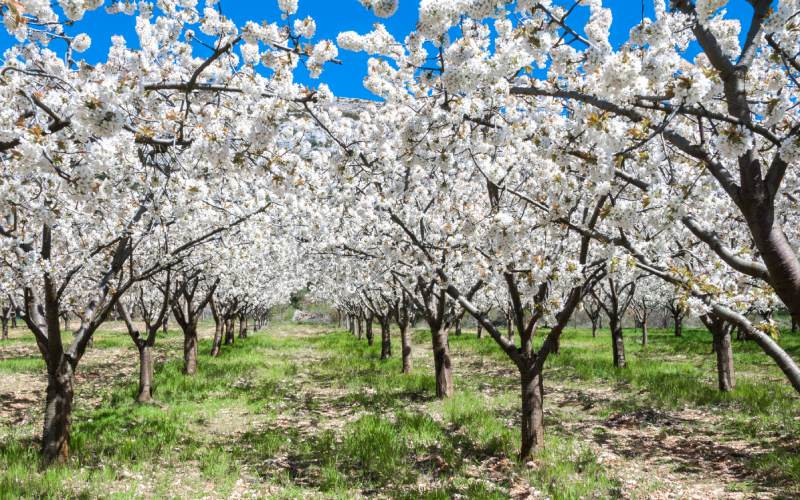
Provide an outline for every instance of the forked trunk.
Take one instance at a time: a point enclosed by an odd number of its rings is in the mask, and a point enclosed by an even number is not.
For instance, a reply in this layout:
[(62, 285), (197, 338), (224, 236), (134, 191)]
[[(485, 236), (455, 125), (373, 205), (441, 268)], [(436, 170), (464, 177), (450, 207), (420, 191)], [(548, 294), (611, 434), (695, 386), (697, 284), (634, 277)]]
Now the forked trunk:
[(197, 334), (196, 329), (192, 328), (188, 332), (184, 332), (184, 373), (188, 375), (192, 375), (196, 373), (197, 367)]
[(152, 352), (153, 347), (142, 341), (138, 346), (139, 356), (139, 385), (137, 398), (137, 402), (144, 403), (152, 401), (152, 391), (154, 366)]
[(542, 448), (544, 444), (543, 395), (543, 382), (541, 372), (535, 372), (530, 368), (521, 369), (521, 391), (522, 407), (520, 459), (523, 460), (529, 457), (531, 453)]
[(380, 359), (383, 360), (388, 359), (391, 355), (391, 345), (390, 326), (388, 318), (380, 318), (381, 336), (381, 354)]
[(408, 325), (400, 325), (400, 330), (402, 349), (402, 373), (407, 374), (411, 373), (411, 348), (409, 336), (408, 331)]
[(71, 419), (71, 414), (74, 392), (73, 386), (74, 374), (72, 366), (63, 355), (61, 360), (54, 373), (48, 373), (48, 384), (46, 392), (46, 402), (44, 423), (41, 446), (42, 459), (45, 465), (56, 463), (63, 463), (69, 458), (69, 438)]
[(452, 396), (453, 392), (453, 385), (451, 369), (451, 361), (449, 353), (448, 337), (446, 329), (440, 329), (438, 330), (432, 330), (432, 337), (434, 360), (436, 387), (436, 396), (441, 399)]

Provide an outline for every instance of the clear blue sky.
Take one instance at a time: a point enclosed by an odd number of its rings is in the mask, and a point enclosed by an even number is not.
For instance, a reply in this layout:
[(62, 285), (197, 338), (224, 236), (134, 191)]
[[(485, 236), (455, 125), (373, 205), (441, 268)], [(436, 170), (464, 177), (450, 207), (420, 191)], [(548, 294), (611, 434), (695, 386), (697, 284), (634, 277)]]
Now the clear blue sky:
[[(361, 6), (358, 0), (299, 0), (299, 9), (297, 16), (301, 18), (311, 15), (317, 22), (317, 38), (334, 39), (339, 32), (349, 30), (365, 33), (371, 30), (374, 23), (381, 22), (401, 41), (416, 26), (419, 0), (400, 0), (400, 7), (393, 17), (381, 20)], [(107, 52), (112, 34), (124, 35), (130, 47), (137, 47), (134, 29), (135, 17), (123, 15), (109, 16), (102, 8), (89, 13), (73, 27), (66, 29), (71, 35), (84, 31), (92, 37), (92, 47), (81, 56), (90, 63), (102, 60)], [(341, 66), (330, 64), (326, 65), (322, 78), (332, 89), (336, 95), (367, 98), (374, 97), (361, 87), (367, 64), (367, 55), (340, 51)], [(261, 21), (274, 21), (280, 18), (276, 0), (222, 0), (222, 12), (240, 25), (248, 20)], [(612, 44), (620, 44), (627, 39), (630, 28), (640, 21), (642, 16), (642, 0), (604, 0), (604, 5), (611, 7), (613, 12)], [(736, 17), (743, 21), (742, 37), (744, 37), (752, 10), (745, 0), (731, 0), (728, 6), (728, 17)], [(588, 8), (580, 7), (570, 18), (575, 26), (582, 26), (588, 16)], [(14, 41), (0, 28), (0, 49), (5, 50)], [(315, 86), (317, 82), (307, 77), (305, 70), (300, 68), (297, 75), (299, 81)], [(645, 16), (653, 18), (653, 0), (645, 0)], [(571, 5), (573, 0), (556, 0), (560, 4)], [(59, 50), (64, 44), (57, 42), (53, 49)]]

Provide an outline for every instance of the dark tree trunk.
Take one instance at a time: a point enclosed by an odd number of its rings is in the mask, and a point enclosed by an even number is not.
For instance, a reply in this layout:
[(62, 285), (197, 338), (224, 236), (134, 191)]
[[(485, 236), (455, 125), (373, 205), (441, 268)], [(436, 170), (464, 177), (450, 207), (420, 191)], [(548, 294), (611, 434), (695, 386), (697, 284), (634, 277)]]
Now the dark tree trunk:
[(58, 367), (52, 372), (48, 374), (48, 383), (46, 394), (45, 416), (41, 446), (42, 459), (46, 465), (65, 462), (69, 456), (69, 439), (71, 420), (71, 413), (74, 393), (73, 384), (74, 375), (73, 368), (63, 355)]
[(626, 364), (624, 343), (622, 327), (618, 318), (609, 318), (609, 324), (611, 331), (612, 344), (613, 362), (614, 366), (618, 368), (624, 368)]
[(379, 318), (381, 330), (381, 354), (380, 359), (383, 360), (388, 359), (391, 355), (391, 345), (390, 326), (388, 316)]
[(682, 315), (674, 314), (673, 313), (674, 327), (674, 333), (675, 337), (682, 337), (683, 327), (682, 319), (683, 321)]
[(224, 320), (215, 316), (215, 330), (214, 337), (212, 343), (212, 349), (210, 353), (212, 357), (216, 357), (219, 355), (221, 347), (224, 328)]
[(163, 333), (167, 333), (168, 331), (168, 317), (165, 317), (162, 324), (162, 329)]
[(481, 323), (479, 322), (476, 329), (477, 331), (477, 338), (480, 339), (482, 338), (483, 329)]
[(725, 392), (731, 391), (735, 386), (735, 381), (733, 357), (730, 329), (724, 328), (719, 334), (715, 334), (714, 340), (717, 359), (718, 379), (719, 390)]
[(360, 341), (361, 340), (363, 336), (364, 324), (363, 325), (362, 320), (359, 316), (359, 318), (356, 318), (356, 323), (357, 337)]
[(139, 356), (139, 385), (137, 398), (137, 402), (144, 403), (152, 401), (152, 391), (154, 367), (152, 353), (152, 347), (145, 342), (140, 342), (138, 346)]
[(732, 327), (719, 317), (713, 314), (709, 314), (700, 318), (712, 335), (713, 341), (713, 348), (716, 355), (718, 380), (718, 387), (721, 392), (730, 392), (735, 386), (734, 364), (731, 337)]
[(544, 444), (543, 394), (542, 374), (538, 372), (534, 373), (531, 368), (521, 369), (521, 392), (522, 410), (521, 433), (521, 447), (519, 456), (521, 460), (528, 458), (532, 452), (542, 448)]
[(405, 324), (400, 326), (400, 330), (402, 349), (402, 373), (407, 374), (411, 373), (411, 348), (409, 334), (408, 330), (408, 326), (409, 325)]
[(235, 340), (234, 329), (234, 317), (230, 317), (225, 319), (225, 336), (224, 345), (230, 345), (234, 344)]
[(792, 317), (791, 320), (791, 333), (797, 333), (798, 329), (798, 323), (796, 319)]
[(460, 318), (456, 320), (455, 325), (455, 330), (454, 334), (459, 337), (462, 333), (461, 326), (461, 320)]
[(2, 340), (7, 340), (9, 337), (9, 318), (5, 315), (3, 315), (1, 319), (0, 317), (0, 321), (2, 324), (1, 329), (2, 327)]
[(451, 361), (449, 353), (448, 336), (446, 329), (439, 329), (431, 331), (432, 337), (436, 386), (436, 397), (442, 399), (452, 396), (453, 392), (453, 383), (451, 369)]
[(373, 321), (373, 316), (368, 316), (366, 320), (365, 327), (365, 332), (368, 345), (372, 346), (374, 342)]
[(13, 312), (11, 318), (11, 328), (16, 329), (17, 327), (17, 325), (16, 312)]
[(239, 317), (239, 339), (243, 339), (247, 338), (248, 327), (247, 322), (247, 317), (243, 315)]
[(196, 373), (197, 367), (197, 334), (196, 327), (188, 328), (188, 331), (184, 331), (184, 373), (188, 375), (192, 375)]
[(514, 332), (512, 322), (511, 313), (507, 311), (506, 315), (507, 331), (507, 337), (511, 340), (514, 336)]
[(641, 324), (642, 334), (641, 341), (641, 345), (643, 346), (647, 346), (648, 344), (649, 339), (648, 334), (647, 315), (643, 315), (642, 317)]
[(590, 319), (591, 323), (592, 337), (595, 338), (597, 333), (598, 323), (597, 319), (591, 318)]

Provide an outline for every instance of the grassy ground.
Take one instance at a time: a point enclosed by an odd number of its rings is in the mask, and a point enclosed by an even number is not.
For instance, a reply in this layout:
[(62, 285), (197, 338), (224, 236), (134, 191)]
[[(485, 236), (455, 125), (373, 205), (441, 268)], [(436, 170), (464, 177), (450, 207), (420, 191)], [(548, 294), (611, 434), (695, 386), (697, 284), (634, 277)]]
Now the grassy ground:
[[(653, 330), (649, 347), (642, 348), (632, 332), (626, 332), (630, 368), (616, 371), (611, 365), (610, 338), (603, 330), (595, 340), (583, 330), (566, 332), (560, 355), (551, 358), (545, 375), (546, 449), (526, 464), (513, 459), (518, 443), (518, 389), (514, 370), (490, 339), (476, 339), (472, 331), (451, 339), (457, 395), (445, 402), (434, 400), (429, 335), (421, 330), (414, 334), (414, 372), (402, 376), (399, 357), (379, 362), (379, 348), (329, 328), (279, 324), (224, 349), (219, 359), (208, 358), (209, 340), (201, 341), (199, 373), (190, 379), (180, 374), (180, 336), (173, 331), (157, 340), (156, 405), (135, 405), (136, 353), (120, 326), (111, 324), (98, 337), (79, 369), (70, 463), (43, 471), (37, 469), (36, 439), (40, 426), (44, 379), (33, 340), (17, 329), (9, 342), (0, 344), (0, 497), (264, 497), (283, 498), (377, 496), (400, 498), (449, 498), (460, 495), (471, 498), (607, 498), (798, 497), (800, 487), (800, 401), (771, 362), (753, 344), (736, 342), (737, 390), (727, 395), (718, 394), (708, 332), (689, 330), (678, 340), (665, 331)], [(781, 342), (796, 358), (800, 358), (800, 336), (786, 335)]]

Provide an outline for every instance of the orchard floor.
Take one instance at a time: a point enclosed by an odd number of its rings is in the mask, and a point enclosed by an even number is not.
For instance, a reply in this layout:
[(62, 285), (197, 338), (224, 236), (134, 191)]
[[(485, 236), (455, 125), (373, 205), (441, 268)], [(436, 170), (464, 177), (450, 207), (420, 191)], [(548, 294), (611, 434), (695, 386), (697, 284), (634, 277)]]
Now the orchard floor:
[[(451, 339), (456, 395), (445, 402), (434, 400), (429, 333), (414, 332), (413, 374), (400, 375), (399, 338), (393, 337), (394, 358), (381, 363), (378, 345), (371, 347), (336, 328), (277, 324), (225, 348), (218, 359), (208, 357), (210, 325), (204, 325), (198, 375), (187, 378), (180, 373), (180, 335), (173, 331), (157, 340), (156, 405), (135, 405), (136, 354), (121, 326), (113, 323), (100, 332), (78, 370), (70, 463), (40, 471), (36, 452), (45, 383), (42, 364), (30, 335), (13, 329), (11, 341), (0, 342), (0, 497), (306, 498), (310, 497), (467, 498), (795, 498), (800, 496), (800, 400), (768, 358), (749, 343), (736, 342), (737, 389), (724, 395), (715, 390), (714, 360), (707, 331), (687, 331), (681, 340), (660, 329), (651, 332), (650, 346), (642, 348), (632, 330), (625, 333), (630, 365), (625, 371), (611, 368), (609, 334), (602, 330), (595, 340), (584, 330), (567, 332), (560, 354), (549, 361), (545, 377), (546, 448), (529, 461), (519, 464), (514, 457), (518, 442), (518, 389), (514, 370), (490, 338), (476, 339), (472, 330)], [(800, 358), (800, 335), (785, 334), (780, 343), (796, 358)]]

